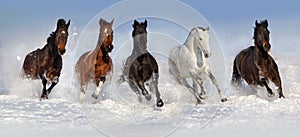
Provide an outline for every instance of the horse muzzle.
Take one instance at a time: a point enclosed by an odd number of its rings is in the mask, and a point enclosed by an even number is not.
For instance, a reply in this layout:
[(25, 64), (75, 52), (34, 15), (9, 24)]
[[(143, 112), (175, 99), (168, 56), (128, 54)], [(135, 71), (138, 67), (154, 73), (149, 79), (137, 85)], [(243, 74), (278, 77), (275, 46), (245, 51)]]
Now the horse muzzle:
[(62, 55), (67, 51), (64, 49), (59, 49), (58, 51), (60, 55)]
[(112, 51), (114, 47), (112, 46), (114, 45), (111, 45), (107, 47), (107, 51), (110, 52)]
[(204, 54), (205, 58), (209, 58), (210, 57), (212, 53), (206, 53)]
[(263, 46), (264, 50), (267, 52), (269, 52), (271, 48), (271, 45), (269, 44), (267, 44)]

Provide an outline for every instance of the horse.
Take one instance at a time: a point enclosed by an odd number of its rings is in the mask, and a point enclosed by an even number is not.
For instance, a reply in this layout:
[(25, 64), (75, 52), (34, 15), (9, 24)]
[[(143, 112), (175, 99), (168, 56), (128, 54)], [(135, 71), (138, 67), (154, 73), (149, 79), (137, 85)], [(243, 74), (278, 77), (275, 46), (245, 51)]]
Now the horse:
[(133, 91), (138, 95), (138, 99), (140, 103), (142, 101), (141, 94), (145, 96), (146, 100), (151, 100), (151, 96), (145, 87), (145, 84), (149, 82), (149, 89), (150, 91), (155, 93), (156, 95), (156, 105), (157, 107), (161, 107), (165, 104), (164, 103), (160, 96), (160, 93), (158, 89), (158, 85), (159, 73), (158, 64), (154, 57), (147, 51), (147, 20), (144, 21), (139, 23), (138, 21), (134, 20), (132, 35), (133, 41), (133, 49), (131, 55), (127, 58), (122, 71), (123, 73), (120, 78), (119, 80), (119, 84), (125, 81), (128, 83), (132, 91)]
[[(62, 69), (62, 56), (66, 51), (65, 47), (67, 43), (68, 35), (68, 29), (70, 24), (70, 20), (66, 23), (67, 22), (63, 19), (59, 19), (57, 22), (57, 26), (55, 32), (51, 33), (47, 40), (47, 44), (41, 49), (38, 48), (38, 49), (27, 54), (24, 60), (22, 68), (23, 68), (23, 76), (27, 78), (32, 80), (37, 79), (41, 79), (43, 87), (42, 92), (41, 99), (48, 99), (48, 96), (54, 87), (59, 81), (60, 74)], [(48, 82), (52, 84), (50, 86), (47, 90), (46, 86)]]
[(106, 78), (111, 72), (112, 74), (113, 65), (112, 60), (108, 53), (112, 52), (112, 51), (114, 47), (112, 43), (113, 41), (113, 31), (112, 27), (114, 20), (113, 18), (111, 22), (108, 22), (100, 18), (99, 22), (100, 30), (100, 31), (97, 44), (94, 50), (89, 51), (80, 56), (80, 57), (77, 62), (75, 67), (77, 75), (80, 79), (80, 92), (81, 90), (80, 99), (81, 104), (84, 100), (86, 92), (86, 88), (90, 79), (91, 81), (92, 79), (96, 86), (96, 90), (92, 95), (93, 99), (97, 99), (102, 89), (102, 87), (106, 80)]
[(268, 85), (269, 81), (272, 81), (275, 85), (277, 89), (280, 98), (285, 98), (282, 91), (281, 80), (276, 62), (274, 60), (268, 53), (271, 49), (271, 45), (269, 42), (269, 36), (270, 32), (268, 29), (268, 20), (261, 21), (259, 24), (256, 19), (255, 25), (254, 32), (253, 40), (254, 38), (254, 46), (251, 46), (243, 50), (235, 57), (233, 65), (232, 84), (240, 86), (243, 78), (249, 85), (258, 86), (258, 85), (262, 87), (265, 86), (268, 92), (268, 97), (274, 97), (274, 94), (271, 89)]
[[(221, 98), (222, 103), (223, 102), (227, 101), (227, 98), (223, 96), (215, 78), (212, 73), (210, 68), (207, 63), (206, 58), (209, 58), (212, 54), (209, 48), (209, 28), (198, 27), (194, 27), (190, 32), (185, 42), (171, 50), (169, 54), (169, 61), (168, 59), (169, 66), (169, 70), (170, 74), (174, 76), (178, 83), (188, 88), (191, 93), (196, 97), (197, 103), (201, 104), (201, 99), (207, 98), (205, 90), (203, 86), (203, 81), (200, 76), (203, 73), (207, 75), (215, 86)], [(193, 83), (193, 87), (191, 87), (187, 81), (187, 78), (191, 78)], [(200, 96), (198, 93), (198, 85), (200, 86), (201, 90)]]

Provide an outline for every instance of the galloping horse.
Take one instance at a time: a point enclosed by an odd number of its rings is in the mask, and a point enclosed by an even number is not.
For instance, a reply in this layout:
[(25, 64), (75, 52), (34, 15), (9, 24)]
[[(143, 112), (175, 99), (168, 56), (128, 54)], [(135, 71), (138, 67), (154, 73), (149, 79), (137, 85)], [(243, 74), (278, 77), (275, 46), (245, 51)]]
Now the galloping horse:
[(269, 38), (268, 21), (266, 20), (259, 23), (256, 20), (254, 31), (254, 46), (251, 46), (246, 49), (242, 50), (236, 57), (234, 61), (233, 65), (232, 84), (241, 84), (243, 78), (249, 85), (256, 85), (265, 86), (268, 92), (268, 96), (273, 98), (274, 94), (268, 85), (268, 81), (272, 81), (275, 85), (279, 94), (279, 98), (285, 98), (282, 91), (281, 80), (279, 75), (278, 68), (276, 63), (273, 59), (268, 53), (272, 47), (269, 42)]
[(158, 90), (158, 84), (159, 72), (158, 65), (155, 59), (147, 50), (147, 29), (146, 31), (147, 24), (147, 20), (144, 20), (146, 21), (140, 23), (135, 20), (133, 26), (133, 30), (132, 34), (133, 40), (133, 49), (132, 53), (127, 59), (123, 69), (123, 74), (119, 80), (120, 83), (125, 81), (126, 80), (129, 84), (130, 88), (137, 94), (140, 102), (141, 102), (141, 95), (140, 90), (147, 100), (151, 100), (151, 96), (148, 92), (145, 87), (145, 82), (149, 82), (149, 90), (155, 93), (157, 98), (156, 103), (157, 107), (162, 107), (164, 104), (163, 100), (160, 98), (160, 94)]
[[(46, 99), (48, 99), (48, 96), (55, 85), (58, 83), (60, 74), (62, 67), (62, 55), (66, 52), (65, 47), (67, 43), (68, 34), (68, 30), (70, 23), (70, 19), (67, 24), (64, 19), (59, 19), (57, 23), (57, 26), (56, 31), (49, 35), (51, 36), (47, 38), (47, 43), (42, 49), (38, 49), (26, 55), (23, 65), (24, 77), (26, 77), (30, 79), (39, 79), (39, 77), (42, 81), (43, 87), (41, 98)], [(46, 90), (46, 85), (48, 81), (52, 83), (50, 87)]]
[[(203, 86), (203, 82), (200, 76), (202, 72), (209, 76), (210, 79), (217, 89), (223, 103), (228, 100), (222, 96), (221, 91), (214, 76), (212, 75), (211, 70), (208, 65), (206, 59), (212, 55), (209, 48), (209, 28), (195, 27), (190, 32), (184, 44), (176, 47), (170, 52), (169, 57), (169, 62), (170, 72), (176, 79), (179, 83), (187, 87), (197, 99), (197, 103), (201, 103), (201, 99), (206, 99), (206, 93)], [(193, 88), (187, 82), (186, 78), (192, 78)], [(198, 84), (201, 89), (201, 95), (198, 94)]]
[(108, 53), (112, 51), (113, 47), (113, 33), (112, 26), (114, 21), (113, 19), (110, 23), (106, 21), (101, 18), (99, 22), (100, 27), (100, 31), (99, 35), (98, 42), (95, 49), (87, 52), (82, 55), (77, 62), (76, 66), (75, 68), (77, 73), (80, 78), (81, 84), (80, 91), (81, 89), (80, 102), (83, 102), (85, 96), (85, 92), (88, 82), (92, 79), (94, 83), (95, 83), (97, 87), (95, 92), (93, 92), (92, 97), (96, 99), (97, 99), (102, 88), (102, 86), (106, 80), (106, 76), (112, 71), (113, 64), (112, 66), (112, 60), (109, 55)]

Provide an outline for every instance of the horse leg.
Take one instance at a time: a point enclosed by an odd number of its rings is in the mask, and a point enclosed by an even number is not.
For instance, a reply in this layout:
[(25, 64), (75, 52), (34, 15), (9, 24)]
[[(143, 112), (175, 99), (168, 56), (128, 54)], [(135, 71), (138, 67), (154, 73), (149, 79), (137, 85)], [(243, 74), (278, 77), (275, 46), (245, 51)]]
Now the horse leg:
[(266, 78), (261, 78), (261, 81), (262, 83), (266, 88), (268, 92), (268, 96), (270, 97), (274, 97), (275, 94), (274, 94), (271, 89), (267, 84), (267, 82)]
[(58, 76), (56, 76), (52, 79), (51, 83), (52, 82), (51, 86), (47, 89), (47, 95), (49, 95), (51, 91), (54, 87), (56, 85), (58, 85), (56, 84), (60, 81), (59, 80)]
[[(194, 93), (192, 93), (195, 97), (197, 101), (197, 104), (201, 104), (202, 102), (199, 96), (198, 95), (198, 87), (196, 79), (192, 78), (193, 84), (193, 90), (192, 88), (193, 92)], [(185, 79), (185, 81), (186, 81), (186, 80)]]
[(161, 107), (165, 104), (164, 103), (160, 96), (160, 92), (158, 90), (158, 82), (159, 74), (157, 73), (153, 73), (150, 83), (150, 89), (152, 92), (153, 90), (156, 95), (157, 101), (157, 107)]
[(92, 96), (94, 99), (98, 99), (98, 97), (102, 88), (102, 86), (106, 79), (105, 76), (100, 76), (100, 78), (95, 78), (96, 82), (95, 80), (96, 84), (97, 87), (96, 90), (92, 95)]
[(226, 102), (227, 100), (227, 98), (223, 96), (219, 87), (217, 83), (217, 81), (215, 77), (213, 75), (210, 70), (207, 69), (205, 72), (209, 77), (211, 80), (213, 84), (214, 84), (218, 91), (218, 93), (221, 99), (221, 102)]
[(141, 102), (142, 102), (142, 100), (140, 92), (136, 84), (135, 85), (135, 81), (134, 83), (133, 81), (129, 79), (128, 83), (130, 88), (132, 88), (130, 89), (136, 93), (138, 97), (138, 101)]
[(45, 75), (40, 75), (41, 81), (42, 79), (43, 88), (42, 92), (41, 99), (48, 99), (48, 96), (46, 88), (47, 81), (45, 77), (43, 76)]
[(285, 98), (285, 96), (284, 96), (282, 91), (281, 80), (278, 72), (276, 75), (277, 76), (271, 79), (273, 83), (274, 83), (277, 88), (277, 91), (279, 95), (279, 98)]
[(137, 82), (138, 87), (142, 90), (142, 94), (145, 96), (146, 100), (149, 100), (147, 101), (151, 100), (151, 96), (146, 89), (143, 81), (138, 81), (140, 82)]
[(87, 94), (85, 92), (88, 82), (87, 78), (83, 75), (81, 75), (80, 78), (81, 79), (80, 90), (81, 91), (80, 94), (80, 103), (84, 103), (83, 102), (85, 98), (85, 94)]

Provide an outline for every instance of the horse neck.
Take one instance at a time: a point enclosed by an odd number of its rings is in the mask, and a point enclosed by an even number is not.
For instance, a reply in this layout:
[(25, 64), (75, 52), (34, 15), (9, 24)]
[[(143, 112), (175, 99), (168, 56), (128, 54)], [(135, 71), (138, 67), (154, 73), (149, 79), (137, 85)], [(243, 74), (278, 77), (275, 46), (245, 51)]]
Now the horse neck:
[(48, 38), (47, 43), (41, 50), (43, 51), (48, 50), (51, 55), (59, 55), (58, 52), (57, 45), (55, 41), (55, 33), (54, 33)]
[(267, 52), (262, 49), (258, 48), (257, 44), (256, 46), (255, 44), (255, 60), (267, 59), (269, 55), (268, 52)]
[(190, 33), (186, 40), (184, 44), (190, 51), (194, 51), (194, 52), (196, 55), (199, 54), (200, 49), (195, 47), (196, 45), (195, 46), (196, 42), (197, 38), (196, 40), (195, 37)]
[(143, 45), (143, 47), (147, 47), (146, 44), (147, 43), (142, 42), (144, 43), (140, 43), (135, 40), (134, 41), (134, 45), (132, 53), (138, 55), (140, 55), (148, 52), (146, 48), (144, 49), (139, 48), (141, 47), (141, 44), (144, 44), (146, 45)]

